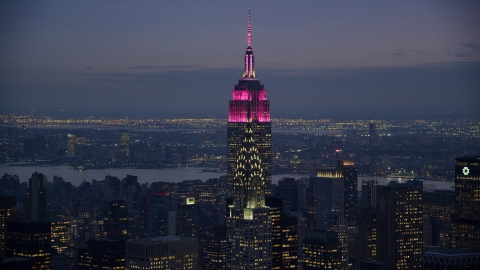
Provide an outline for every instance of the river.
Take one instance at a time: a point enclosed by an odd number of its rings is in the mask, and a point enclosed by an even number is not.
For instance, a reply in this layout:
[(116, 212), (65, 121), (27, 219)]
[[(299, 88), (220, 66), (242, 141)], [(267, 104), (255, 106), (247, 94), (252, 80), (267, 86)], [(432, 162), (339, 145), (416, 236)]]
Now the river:
[[(138, 177), (138, 183), (165, 181), (166, 182), (181, 182), (185, 180), (207, 180), (211, 178), (217, 178), (227, 173), (221, 171), (213, 172), (208, 168), (209, 171), (203, 171), (205, 168), (174, 168), (152, 169), (120, 168), (97, 169), (81, 170), (83, 171), (75, 170), (69, 166), (24, 166), (4, 164), (0, 166), (0, 176), (3, 176), (5, 173), (19, 176), (21, 182), (28, 182), (28, 180), (34, 172), (42, 173), (47, 176), (49, 181), (52, 181), (55, 175), (62, 177), (66, 181), (71, 182), (74, 186), (79, 186), (83, 181), (102, 180), (108, 175), (115, 176), (121, 179), (129, 175), (133, 175)], [(450, 189), (454, 182), (445, 182), (428, 180), (424, 180), (424, 189)], [(277, 183), (281, 178), (288, 177), (298, 179), (308, 177), (308, 175), (280, 174), (282, 175), (272, 175), (272, 182)], [(381, 177), (377, 177), (379, 185), (384, 185), (393, 180), (397, 181), (401, 183), (407, 181), (404, 179), (400, 179)], [(375, 179), (375, 177), (358, 177), (358, 186), (360, 190), (363, 180)]]

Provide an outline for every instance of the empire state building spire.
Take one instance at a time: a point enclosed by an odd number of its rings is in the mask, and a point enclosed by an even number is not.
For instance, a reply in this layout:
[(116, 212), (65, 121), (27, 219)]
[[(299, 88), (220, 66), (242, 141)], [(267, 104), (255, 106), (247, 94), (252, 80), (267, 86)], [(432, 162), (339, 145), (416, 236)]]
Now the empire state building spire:
[(251, 29), (251, 21), (250, 10), (249, 8), (248, 21), (248, 25), (247, 44), (247, 48), (245, 58), (245, 65), (243, 75), (243, 79), (253, 79), (255, 78), (254, 61), (253, 51), (251, 45), (252, 40)]

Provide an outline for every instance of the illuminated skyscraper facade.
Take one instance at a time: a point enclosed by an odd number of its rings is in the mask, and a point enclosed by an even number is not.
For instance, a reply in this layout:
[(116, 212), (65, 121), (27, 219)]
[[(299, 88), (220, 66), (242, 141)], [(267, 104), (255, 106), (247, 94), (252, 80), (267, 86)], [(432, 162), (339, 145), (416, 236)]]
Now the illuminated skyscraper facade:
[(233, 91), (233, 99), (229, 105), (228, 140), (228, 194), (232, 199), (228, 207), (226, 222), (227, 233), (226, 246), (226, 269), (272, 269), (272, 220), (265, 202), (265, 195), (270, 193), (271, 171), (271, 128), (269, 108), (269, 103), (266, 91), (255, 76), (253, 52), (251, 46), (250, 15), (249, 13), (248, 26), (248, 45), (245, 57), (245, 65), (243, 77)]
[(462, 157), (456, 159), (455, 172), (455, 197), (454, 212), (451, 219), (452, 225), (452, 234), (450, 238), (450, 244), (453, 249), (462, 249), (466, 251), (480, 251), (480, 170), (480, 156), (475, 157)]
[(268, 99), (267, 92), (264, 87), (256, 77), (254, 66), (254, 60), (253, 51), (251, 45), (252, 39), (249, 13), (248, 28), (248, 45), (246, 50), (243, 77), (239, 80), (232, 93), (232, 99), (229, 103), (228, 128), (228, 186), (228, 194), (231, 198), (235, 192), (235, 187), (234, 182), (237, 159), (244, 136), (247, 123), (247, 116), (250, 115), (252, 132), (257, 146), (263, 170), (263, 180), (266, 195), (270, 195), (271, 173), (271, 133), (270, 110), (270, 103)]

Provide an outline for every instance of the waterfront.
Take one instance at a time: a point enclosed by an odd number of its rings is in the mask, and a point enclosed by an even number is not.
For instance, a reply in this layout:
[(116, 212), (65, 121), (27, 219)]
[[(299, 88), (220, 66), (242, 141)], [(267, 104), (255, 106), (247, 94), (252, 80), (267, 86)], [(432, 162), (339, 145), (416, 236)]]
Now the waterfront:
[[(207, 180), (211, 178), (217, 178), (227, 174), (221, 171), (213, 172), (211, 168), (203, 172), (204, 168), (174, 168), (152, 169), (120, 168), (96, 169), (82, 170), (84, 171), (75, 170), (70, 166), (21, 166), (17, 165), (13, 166), (4, 164), (0, 166), (0, 175), (9, 174), (19, 176), (21, 182), (27, 182), (33, 172), (43, 173), (51, 182), (55, 175), (62, 177), (66, 181), (70, 182), (74, 185), (79, 186), (84, 181), (91, 182), (93, 179), (98, 180), (103, 180), (106, 175), (110, 175), (115, 176), (121, 179), (129, 175), (133, 175), (138, 177), (138, 183), (165, 181), (166, 182), (181, 182), (185, 180)], [(424, 180), (424, 188), (429, 190), (434, 189), (450, 189), (454, 182), (447, 182), (428, 180)], [(289, 177), (297, 179), (308, 177), (308, 175), (280, 174), (282, 175), (272, 175), (273, 183), (277, 183), (281, 179), (285, 177)], [(384, 185), (393, 180), (403, 183), (407, 179), (401, 179), (381, 177), (376, 177), (380, 185)], [(371, 180), (376, 178), (371, 176), (369, 177), (358, 177), (358, 186), (360, 190), (362, 180)]]

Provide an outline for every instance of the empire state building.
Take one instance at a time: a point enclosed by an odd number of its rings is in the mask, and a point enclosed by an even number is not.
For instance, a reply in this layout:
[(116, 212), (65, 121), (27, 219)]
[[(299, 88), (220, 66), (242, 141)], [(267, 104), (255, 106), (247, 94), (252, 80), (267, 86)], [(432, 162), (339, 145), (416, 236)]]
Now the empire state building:
[(243, 77), (239, 80), (232, 93), (232, 99), (229, 103), (228, 128), (228, 197), (235, 197), (235, 185), (233, 184), (237, 159), (245, 133), (248, 116), (249, 114), (251, 118), (251, 125), (253, 136), (257, 146), (263, 170), (263, 181), (266, 195), (270, 195), (271, 175), (271, 133), (270, 110), (270, 103), (268, 99), (267, 92), (264, 87), (256, 77), (254, 65), (254, 61), (253, 50), (251, 46), (252, 40), (250, 18), (250, 13), (249, 11), (248, 23), (247, 47), (244, 62), (244, 66)]
[(226, 269), (272, 269), (272, 220), (269, 215), (269, 209), (265, 204), (265, 195), (269, 193), (271, 178), (271, 128), (269, 108), (269, 103), (266, 91), (255, 76), (253, 51), (251, 45), (250, 16), (249, 12), (248, 27), (248, 45), (245, 57), (245, 66), (243, 76), (233, 90), (233, 99), (229, 104), (228, 141), (228, 187), (229, 199), (226, 221)]

